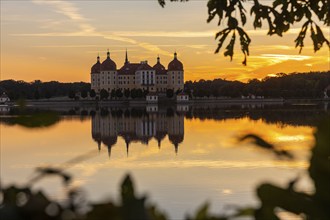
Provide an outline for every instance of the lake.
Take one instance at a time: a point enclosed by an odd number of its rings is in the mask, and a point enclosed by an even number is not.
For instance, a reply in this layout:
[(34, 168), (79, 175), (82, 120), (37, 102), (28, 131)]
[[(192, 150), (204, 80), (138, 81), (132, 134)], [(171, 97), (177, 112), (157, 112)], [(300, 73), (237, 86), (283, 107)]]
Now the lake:
[[(196, 209), (206, 202), (210, 202), (212, 213), (230, 213), (233, 206), (257, 206), (259, 203), (255, 193), (256, 187), (265, 182), (284, 187), (293, 179), (300, 175), (300, 179), (296, 187), (299, 191), (313, 192), (314, 186), (306, 171), (309, 165), (310, 150), (314, 142), (313, 134), (318, 120), (329, 114), (327, 102), (313, 105), (266, 105), (258, 104), (232, 105), (158, 106), (138, 107), (93, 107), (83, 106), (70, 109), (63, 107), (56, 108), (52, 118), (46, 123), (26, 123), (25, 119), (21, 120), (19, 110), (13, 109), (8, 113), (1, 116), (1, 181), (3, 185), (15, 184), (23, 185), (31, 179), (35, 168), (42, 166), (65, 166), (67, 172), (73, 176), (72, 186), (82, 187), (90, 201), (119, 200), (119, 188), (122, 180), (127, 172), (132, 175), (139, 195), (148, 195), (148, 201), (155, 203), (173, 219), (181, 219), (188, 214), (193, 214)], [(34, 189), (41, 189), (54, 199), (63, 200), (66, 194), (58, 177), (44, 178), (34, 185)], [(288, 152), (288, 154), (281, 154), (255, 146), (249, 139), (239, 142), (240, 137), (250, 133), (258, 135), (272, 144), (281, 152)], [(40, 114), (51, 109), (45, 107), (41, 109), (30, 109), (26, 111), (28, 115)], [(286, 219), (297, 218), (284, 212), (280, 214)], [(82, 155), (76, 162), (71, 160)]]

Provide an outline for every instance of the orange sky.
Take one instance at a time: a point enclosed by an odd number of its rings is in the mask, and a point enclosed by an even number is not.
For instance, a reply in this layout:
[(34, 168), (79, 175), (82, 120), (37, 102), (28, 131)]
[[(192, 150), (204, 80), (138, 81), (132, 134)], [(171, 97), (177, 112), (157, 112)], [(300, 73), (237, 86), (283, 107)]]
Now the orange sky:
[[(30, 1), (1, 1), (1, 80), (8, 79), (31, 81), (38, 79), (45, 81), (54, 80), (67, 82), (72, 81), (89, 81), (90, 75), (90, 67), (95, 63), (98, 52), (102, 60), (106, 58), (106, 49), (110, 49), (112, 59), (116, 62), (118, 69), (123, 65), (126, 47), (131, 62), (138, 62), (142, 60), (148, 60), (151, 65), (155, 64), (158, 53), (161, 58), (161, 62), (166, 66), (171, 59), (173, 52), (177, 51), (179, 59), (183, 62), (185, 71), (185, 80), (192, 80), (220, 78), (245, 81), (252, 78), (261, 78), (278, 72), (322, 71), (329, 70), (329, 50), (325, 46), (317, 53), (313, 52), (311, 41), (307, 39), (302, 53), (299, 55), (299, 49), (294, 48), (294, 41), (299, 31), (299, 26), (293, 28), (281, 38), (276, 36), (270, 37), (266, 35), (266, 30), (254, 30), (249, 23), (246, 28), (252, 40), (250, 49), (251, 53), (246, 67), (241, 64), (243, 59), (238, 41), (235, 46), (235, 55), (232, 62), (223, 56), (223, 48), (218, 55), (213, 55), (218, 42), (214, 41), (214, 35), (219, 29), (214, 22), (206, 24), (207, 12), (206, 1), (193, 1), (186, 3), (168, 3), (165, 8), (161, 8), (156, 1), (57, 1), (34, 0)], [(324, 28), (325, 36), (329, 36), (329, 30)]]

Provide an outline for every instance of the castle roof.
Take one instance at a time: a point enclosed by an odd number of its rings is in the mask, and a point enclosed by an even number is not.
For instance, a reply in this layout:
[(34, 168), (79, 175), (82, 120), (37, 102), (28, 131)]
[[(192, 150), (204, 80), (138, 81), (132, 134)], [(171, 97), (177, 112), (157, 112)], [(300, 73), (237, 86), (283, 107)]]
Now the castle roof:
[(157, 58), (157, 62), (153, 67), (153, 68), (156, 72), (156, 74), (166, 74), (167, 72), (165, 68), (160, 62), (160, 58), (158, 56)]
[(128, 62), (124, 64), (125, 65), (121, 67), (118, 72), (119, 74), (128, 75), (134, 75), (135, 73), (135, 72), (140, 65), (139, 63), (130, 63)]
[(97, 60), (97, 62), (93, 65), (91, 69), (91, 73), (100, 73), (100, 69), (101, 65), (99, 58), (100, 59), (98, 55)]
[(111, 71), (116, 70), (116, 63), (112, 60), (111, 60), (110, 56), (110, 52), (107, 52), (107, 56), (106, 60), (103, 61), (101, 65), (101, 71)]
[(175, 51), (174, 55), (174, 59), (168, 64), (168, 71), (183, 71), (183, 65), (177, 58), (177, 54)]
[(138, 68), (136, 69), (139, 70), (153, 70), (153, 68), (146, 62), (141, 62)]

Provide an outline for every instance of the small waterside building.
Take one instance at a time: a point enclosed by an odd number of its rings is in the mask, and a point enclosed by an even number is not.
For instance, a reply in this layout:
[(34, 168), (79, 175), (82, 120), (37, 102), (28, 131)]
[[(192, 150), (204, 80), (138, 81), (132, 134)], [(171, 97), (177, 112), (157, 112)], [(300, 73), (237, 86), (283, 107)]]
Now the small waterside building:
[(189, 95), (186, 94), (182, 92), (180, 93), (176, 96), (176, 102), (181, 103), (188, 102), (189, 100)]
[(146, 95), (146, 99), (147, 103), (158, 103), (158, 97), (157, 93), (149, 93)]
[(10, 101), (10, 98), (6, 95), (8, 94), (4, 93), (0, 96), (0, 104), (4, 104)]

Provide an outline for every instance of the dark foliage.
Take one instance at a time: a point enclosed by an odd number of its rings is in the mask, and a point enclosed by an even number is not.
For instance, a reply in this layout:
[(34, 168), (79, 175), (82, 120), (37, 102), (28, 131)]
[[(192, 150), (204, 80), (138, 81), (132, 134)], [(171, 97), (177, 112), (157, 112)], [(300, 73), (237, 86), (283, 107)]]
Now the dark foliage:
[[(319, 50), (325, 42), (330, 49), (330, 43), (325, 37), (318, 23), (327, 27), (330, 25), (329, 4), (328, 0), (272, 0), (270, 4), (261, 4), (267, 1), (251, 0), (209, 0), (207, 4), (208, 14), (207, 23), (218, 17), (218, 26), (225, 24), (225, 28), (216, 33), (215, 37), (219, 42), (217, 47), (215, 53), (219, 52), (228, 36), (232, 36), (225, 49), (224, 56), (229, 56), (231, 60), (234, 54), (234, 46), (236, 39), (236, 32), (238, 32), (241, 50), (245, 57), (242, 63), (246, 65), (249, 54), (249, 47), (251, 40), (243, 27), (246, 25), (249, 14), (245, 8), (248, 5), (252, 5), (250, 15), (253, 20), (254, 29), (261, 28), (265, 22), (268, 26), (268, 35), (273, 35), (282, 36), (286, 32), (294, 25), (300, 22), (304, 22), (300, 32), (295, 41), (295, 46), (300, 48), (300, 53), (304, 45), (304, 41), (308, 28), (310, 28), (311, 37), (314, 47), (315, 52)], [(163, 7), (165, 6), (165, 0), (158, 0), (159, 4)], [(170, 0), (173, 1), (180, 1), (178, 0)], [(181, 0), (183, 3), (185, 0)]]
[(79, 82), (71, 83), (61, 83), (56, 81), (44, 82), (39, 81), (41, 80), (36, 80), (32, 82), (26, 82), (19, 80), (18, 81), (12, 80), (4, 80), (0, 82), (0, 92), (6, 92), (11, 100), (17, 100), (21, 98), (28, 99), (35, 99), (46, 98), (48, 99), (52, 97), (60, 97), (69, 96), (70, 92), (75, 93), (83, 90), (90, 91), (90, 83)]
[(103, 89), (100, 91), (100, 96), (101, 100), (107, 99), (109, 96), (109, 94), (107, 90)]
[(131, 93), (132, 92), (128, 89), (125, 89), (124, 91), (124, 95), (126, 98), (130, 98), (129, 97)]
[(93, 89), (89, 91), (89, 96), (93, 98), (97, 95), (96, 94), (95, 89), (94, 91)]
[(84, 90), (81, 91), (81, 96), (82, 98), (86, 98), (88, 95), (88, 91), (84, 89)]
[(168, 89), (167, 88), (166, 93), (167, 98), (172, 98), (174, 95), (174, 93), (173, 89)]
[(117, 89), (115, 93), (117, 98), (122, 98), (123, 96), (123, 91), (122, 93), (121, 89)]
[(198, 97), (208, 97), (212, 96), (217, 97), (232, 97), (232, 98), (252, 95), (259, 96), (263, 96), (266, 98), (322, 98), (324, 95), (324, 91), (327, 86), (330, 85), (330, 72), (312, 72), (308, 73), (278, 74), (278, 77), (267, 77), (260, 81), (257, 79), (253, 79), (246, 83), (244, 83), (237, 81), (229, 81), (221, 79), (209, 80), (201, 80), (197, 82), (187, 81), (185, 84), (185, 91), (193, 92), (193, 96)]

